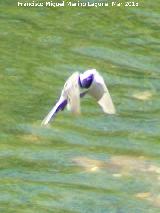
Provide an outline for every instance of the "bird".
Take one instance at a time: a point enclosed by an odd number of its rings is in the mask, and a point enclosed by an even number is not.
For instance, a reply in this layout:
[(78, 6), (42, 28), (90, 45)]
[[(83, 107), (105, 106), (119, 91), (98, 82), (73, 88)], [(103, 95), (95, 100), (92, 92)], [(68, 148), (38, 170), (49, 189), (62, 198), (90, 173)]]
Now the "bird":
[(42, 122), (42, 126), (44, 126), (48, 124), (55, 116), (58, 112), (63, 110), (67, 107), (68, 110), (71, 111), (74, 115), (78, 115), (81, 113), (80, 106), (80, 98), (83, 98), (87, 93), (95, 99), (102, 109), (104, 113), (111, 114), (116, 114), (116, 110), (109, 92), (104, 80), (101, 74), (95, 69), (90, 69), (83, 72), (84, 73), (75, 72), (67, 79), (65, 83), (60, 96), (57, 102), (56, 103), (51, 109), (45, 118), (44, 118)]

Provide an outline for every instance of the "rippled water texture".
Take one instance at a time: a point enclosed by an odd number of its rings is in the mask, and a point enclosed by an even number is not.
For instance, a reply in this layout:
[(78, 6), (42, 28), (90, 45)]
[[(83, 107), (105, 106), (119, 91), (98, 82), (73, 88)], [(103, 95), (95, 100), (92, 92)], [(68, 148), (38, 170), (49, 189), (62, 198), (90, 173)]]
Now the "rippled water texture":
[[(1, 57), (0, 70), (0, 156), (0, 212), (33, 213), (59, 212), (96, 213), (158, 213), (160, 208), (160, 85), (160, 44), (159, 40), (160, 28), (159, 1), (141, 1), (140, 6), (136, 7), (71, 8), (67, 7), (63, 8), (18, 8), (15, 0), (0, 1), (0, 53)], [(111, 94), (117, 111), (116, 115), (104, 115), (93, 99), (87, 96), (82, 100), (82, 115), (75, 117), (66, 111), (59, 114), (49, 127), (45, 128), (40, 125), (42, 120), (58, 98), (65, 80), (75, 71), (83, 71), (90, 68), (95, 68), (103, 75)]]

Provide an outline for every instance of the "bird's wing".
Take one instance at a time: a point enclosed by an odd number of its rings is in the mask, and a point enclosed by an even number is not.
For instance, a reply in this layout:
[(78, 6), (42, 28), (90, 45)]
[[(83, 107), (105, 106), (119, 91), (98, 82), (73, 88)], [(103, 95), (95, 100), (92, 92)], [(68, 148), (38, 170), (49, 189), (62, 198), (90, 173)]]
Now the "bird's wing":
[[(80, 112), (80, 95), (79, 86), (78, 82), (79, 74), (80, 73), (76, 72), (69, 77), (65, 84), (61, 94), (60, 98), (56, 104), (53, 107), (48, 114), (44, 119), (42, 122), (42, 125), (46, 125), (53, 119), (56, 114), (57, 113), (62, 110), (67, 106), (69, 110), (75, 114), (79, 114)], [(82, 94), (83, 97), (86, 94)]]
[(72, 74), (66, 82), (64, 86), (63, 93), (64, 91), (64, 95), (67, 99), (67, 103), (68, 101), (67, 107), (72, 113), (76, 114), (80, 114), (80, 91), (78, 82), (79, 74), (80, 73), (76, 72)]
[(48, 114), (44, 119), (42, 122), (42, 125), (47, 125), (51, 120), (52, 119), (53, 119), (56, 114), (57, 113), (62, 110), (64, 109), (67, 104), (67, 101), (62, 95), (59, 100), (53, 107)]
[(94, 76), (94, 79), (92, 84), (90, 88), (89, 89), (88, 93), (93, 97), (95, 98), (98, 103), (102, 108), (105, 113), (111, 114), (115, 114), (116, 112), (114, 105), (112, 101), (112, 99), (105, 83), (102, 76), (97, 72)]

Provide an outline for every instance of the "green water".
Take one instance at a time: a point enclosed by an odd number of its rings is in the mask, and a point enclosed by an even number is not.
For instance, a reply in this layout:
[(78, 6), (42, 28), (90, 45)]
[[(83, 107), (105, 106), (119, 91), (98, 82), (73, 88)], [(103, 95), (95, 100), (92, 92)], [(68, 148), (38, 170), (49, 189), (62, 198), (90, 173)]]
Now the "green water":
[[(30, 213), (63, 212), (68, 213), (72, 212), (83, 213), (150, 213), (159, 212), (160, 204), (160, 100), (159, 92), (160, 88), (160, 42), (159, 38), (160, 20), (158, 0), (154, 1), (141, 1), (139, 7), (72, 8), (68, 7), (60, 8), (33, 8), (17, 7), (17, 0), (0, 0), (0, 81), (0, 177), (0, 212)], [(82, 116), (74, 117), (67, 111), (60, 113), (48, 128), (41, 127), (41, 122), (48, 112), (58, 97), (65, 81), (74, 71), (83, 71), (90, 68), (96, 68), (103, 76), (106, 81), (118, 113), (112, 116), (104, 115), (92, 98), (86, 96), (82, 101)]]

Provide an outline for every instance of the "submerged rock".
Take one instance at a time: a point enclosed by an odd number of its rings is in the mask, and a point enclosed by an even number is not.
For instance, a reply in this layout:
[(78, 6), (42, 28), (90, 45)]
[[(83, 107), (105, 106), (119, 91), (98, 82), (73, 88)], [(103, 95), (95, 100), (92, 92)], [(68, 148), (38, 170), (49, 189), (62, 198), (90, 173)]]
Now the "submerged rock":
[(147, 173), (147, 175), (158, 175), (160, 172), (160, 167), (157, 166), (153, 164), (142, 156), (138, 157), (122, 156), (113, 156), (109, 159), (105, 161), (101, 160), (94, 159), (83, 156), (79, 156), (72, 159), (72, 161), (76, 164), (81, 167), (86, 171), (90, 172), (91, 171), (95, 171), (104, 170), (108, 171), (115, 177), (119, 177), (128, 175), (139, 174), (143, 174)]
[(139, 100), (146, 101), (146, 100), (150, 100), (153, 95), (151, 91), (141, 91), (143, 92), (138, 92), (134, 94), (133, 93), (133, 97)]

